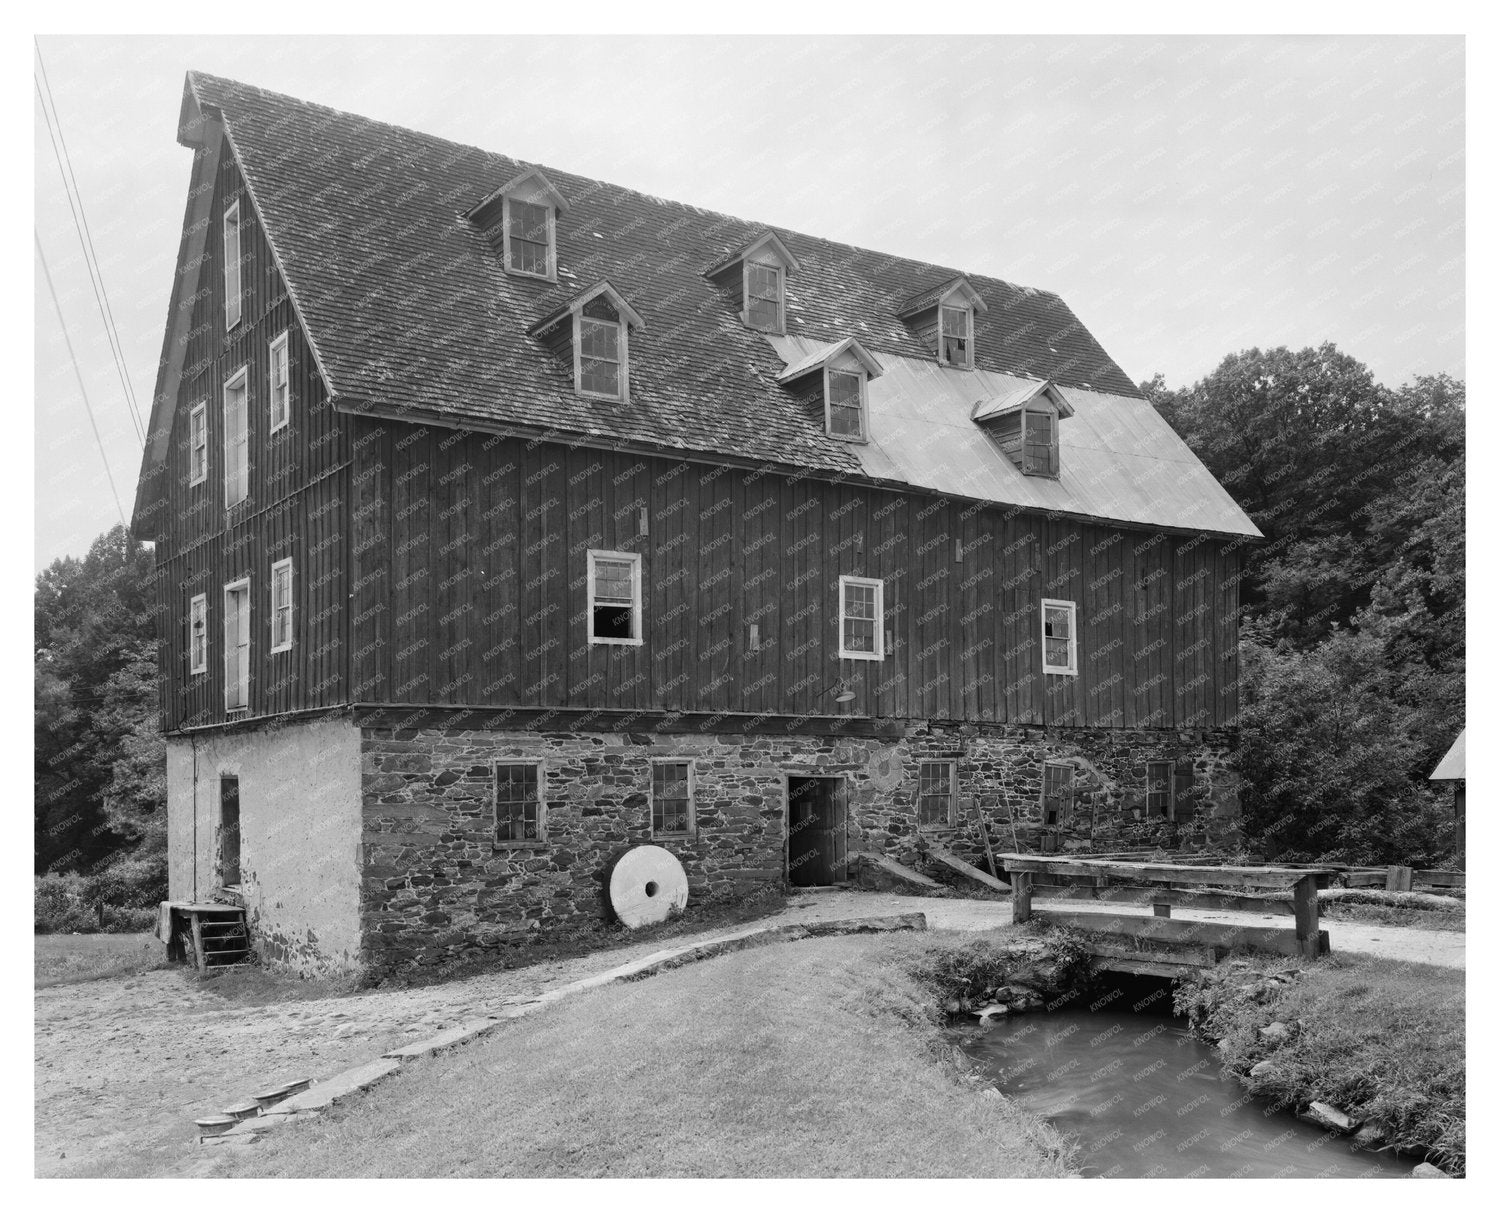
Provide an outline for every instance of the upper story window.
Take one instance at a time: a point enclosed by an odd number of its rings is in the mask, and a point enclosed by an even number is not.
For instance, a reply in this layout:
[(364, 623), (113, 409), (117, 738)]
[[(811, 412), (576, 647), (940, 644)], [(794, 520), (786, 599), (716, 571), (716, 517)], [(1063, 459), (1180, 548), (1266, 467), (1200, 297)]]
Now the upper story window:
[(529, 332), (571, 366), (575, 393), (586, 397), (605, 400), (629, 401), (631, 378), (629, 348), (631, 333), (645, 329), (644, 321), (608, 282), (601, 282), (535, 324)]
[(270, 432), (274, 432), (285, 426), (289, 419), (290, 393), (288, 339), (290, 334), (283, 332), (269, 344)]
[(1022, 471), (1029, 475), (1056, 477), (1060, 469), (1057, 416), (1051, 408), (1043, 406), (1026, 406), (1021, 412)]
[(193, 597), (190, 602), (188, 646), (189, 656), (189, 672), (194, 675), (207, 672), (208, 662), (207, 613), (207, 595), (200, 594)]
[(864, 370), (835, 369), (831, 367), (825, 369), (826, 429), (831, 436), (861, 440), (866, 438), (866, 381)]
[(478, 226), (501, 257), (503, 268), (509, 274), (553, 281), (557, 280), (557, 217), (568, 209), (566, 201), (541, 172), (533, 169), (524, 172), (496, 190), (469, 211), (467, 217)]
[(244, 500), (248, 491), (248, 369), (242, 366), (224, 385), (223, 406), (225, 506), (230, 509)]
[(1043, 673), (1077, 675), (1076, 605), (1073, 601), (1043, 599), (1041, 609), (1043, 652)]
[(820, 397), (825, 433), (847, 441), (865, 441), (870, 437), (868, 382), (882, 373), (881, 364), (852, 337), (840, 342), (819, 347), (787, 367), (778, 377), (778, 381), (811, 402)]
[(226, 330), (232, 329), (240, 322), (242, 315), (242, 297), (240, 209), (237, 201), (225, 210), (223, 218), (223, 286)]
[(740, 306), (740, 318), (747, 327), (761, 331), (780, 334), (786, 332), (786, 285), (788, 273), (800, 272), (800, 264), (776, 232), (765, 230), (705, 271), (705, 276), (726, 291)]
[(943, 364), (970, 370), (975, 366), (974, 332), (976, 314), (988, 311), (985, 301), (964, 277), (950, 278), (936, 287), (927, 289), (914, 296), (898, 310), (897, 316), (906, 323), (921, 343)]
[(1073, 415), (1073, 408), (1059, 389), (1049, 381), (1030, 383), (1003, 395), (978, 402), (971, 413), (972, 419), (991, 435), (1002, 451), (1020, 471), (1029, 476), (1059, 478), (1061, 470), (1060, 447), (1060, 423)]
[(883, 622), (883, 580), (850, 576), (840, 576), (839, 581), (839, 657), (866, 660), (883, 660), (885, 653)]
[(208, 447), (207, 400), (197, 402), (191, 409), (189, 417), (189, 485), (196, 485), (205, 481), (208, 473)]
[(250, 583), (247, 578), (225, 586), (224, 619), (224, 689), (226, 710), (239, 710), (247, 708), (250, 677)]
[(293, 646), (293, 559), (287, 558), (273, 563), (271, 571), (271, 610), (272, 640), (271, 653), (289, 651)]
[(641, 556), (637, 553), (590, 550), (587, 557), (588, 599), (588, 640), (590, 644), (638, 645), (643, 643), (641, 597)]

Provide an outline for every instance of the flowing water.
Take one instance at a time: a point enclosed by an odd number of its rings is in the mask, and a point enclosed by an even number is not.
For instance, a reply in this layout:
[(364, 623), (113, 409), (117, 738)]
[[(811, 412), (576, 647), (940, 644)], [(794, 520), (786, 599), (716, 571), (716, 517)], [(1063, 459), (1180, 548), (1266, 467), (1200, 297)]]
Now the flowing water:
[(955, 1040), (1009, 1098), (1045, 1118), (1080, 1144), (1081, 1173), (1094, 1177), (1397, 1177), (1409, 1175), (1413, 1163), (1390, 1154), (1351, 1150), (1349, 1141), (1251, 1098), (1237, 1081), (1222, 1071), (1214, 1049), (1189, 1035), (1182, 1021), (1170, 1018), (1164, 994), (1142, 1012), (1104, 1008), (1031, 1013), (1000, 1021), (985, 1030), (955, 1029)]

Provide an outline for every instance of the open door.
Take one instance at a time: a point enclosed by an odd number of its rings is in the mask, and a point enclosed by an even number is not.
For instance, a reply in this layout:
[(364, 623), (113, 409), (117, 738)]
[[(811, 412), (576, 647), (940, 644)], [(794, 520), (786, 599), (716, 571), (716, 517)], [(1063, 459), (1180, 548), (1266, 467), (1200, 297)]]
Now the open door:
[(787, 872), (789, 883), (799, 887), (821, 887), (842, 883), (847, 877), (847, 782), (842, 778), (792, 776), (788, 782), (788, 823)]

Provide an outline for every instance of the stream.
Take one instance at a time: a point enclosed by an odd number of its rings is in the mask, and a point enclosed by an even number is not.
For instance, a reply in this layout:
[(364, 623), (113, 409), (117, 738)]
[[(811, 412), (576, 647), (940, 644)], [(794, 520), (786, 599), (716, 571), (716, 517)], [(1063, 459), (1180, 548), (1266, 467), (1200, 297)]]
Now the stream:
[(1085, 1177), (1406, 1177), (1414, 1164), (1385, 1152), (1353, 1151), (1348, 1139), (1299, 1120), (1288, 1112), (1272, 1112), (1222, 1069), (1213, 1048), (1190, 1036), (1183, 1021), (1171, 1017), (1165, 994), (1138, 1012), (1127, 1002), (1119, 1010), (1109, 1008), (1030, 1013), (999, 1021), (977, 1033), (971, 1026), (952, 1030), (955, 1041), (1008, 1098), (1046, 1119), (1080, 1144), (1079, 1167)]

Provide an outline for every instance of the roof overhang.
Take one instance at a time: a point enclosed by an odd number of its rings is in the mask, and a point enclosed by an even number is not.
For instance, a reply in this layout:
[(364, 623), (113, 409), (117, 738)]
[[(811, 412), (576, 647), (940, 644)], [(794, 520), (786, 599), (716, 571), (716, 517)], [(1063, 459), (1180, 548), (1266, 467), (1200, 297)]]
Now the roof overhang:
[(607, 280), (602, 280), (594, 286), (575, 296), (561, 307), (548, 314), (528, 329), (528, 334), (534, 337), (546, 332), (565, 320), (579, 313), (589, 302), (604, 296), (631, 328), (645, 331), (646, 325), (644, 320)]
[(928, 289), (913, 297), (897, 311), (897, 318), (905, 320), (949, 302), (957, 295), (961, 298), (964, 306), (968, 306), (981, 313), (988, 311), (987, 305), (982, 296), (972, 286), (965, 277), (961, 275), (948, 280), (935, 288)]
[(971, 411), (971, 419), (977, 423), (989, 422), (1016, 412), (1040, 399), (1050, 402), (1061, 418), (1071, 417), (1075, 411), (1060, 389), (1048, 379), (1018, 389), (1005, 395), (978, 400)]
[(713, 278), (738, 265), (764, 248), (771, 248), (789, 271), (795, 273), (801, 270), (801, 264), (774, 230), (766, 229), (732, 253), (703, 272), (705, 277)]
[(863, 368), (869, 378), (877, 378), (883, 371), (881, 364), (856, 338), (851, 337), (821, 347), (796, 362), (789, 365), (777, 376), (777, 382), (785, 385), (820, 370), (832, 361), (846, 354), (855, 358)]

